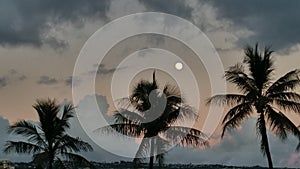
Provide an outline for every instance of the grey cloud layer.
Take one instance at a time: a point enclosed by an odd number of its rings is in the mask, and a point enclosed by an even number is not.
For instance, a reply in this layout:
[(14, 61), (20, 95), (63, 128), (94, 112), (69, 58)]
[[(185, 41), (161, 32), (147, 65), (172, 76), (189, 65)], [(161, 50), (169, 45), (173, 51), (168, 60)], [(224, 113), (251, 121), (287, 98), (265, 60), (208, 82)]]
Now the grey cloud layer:
[(0, 0), (0, 45), (19, 45), (28, 44), (32, 45), (39, 46), (44, 43), (47, 43), (53, 47), (59, 47), (66, 43), (53, 37), (46, 38), (45, 35), (52, 25), (58, 24), (64, 22), (69, 22), (76, 23), (78, 26), (86, 18), (97, 17), (106, 18), (106, 12), (110, 4), (109, 0), (66, 0), (62, 1), (58, 0), (45, 0), (41, 1), (37, 0), (29, 0), (25, 1), (13, 0)]
[(273, 48), (278, 49), (283, 49), (291, 46), (296, 43), (300, 43), (300, 28), (300, 14), (299, 10), (300, 6), (300, 1), (296, 0), (285, 1), (283, 0), (278, 0), (274, 1), (270, 0), (266, 0), (262, 1), (258, 0), (249, 1), (231, 0), (223, 1), (213, 0), (215, 1), (210, 1), (214, 6), (218, 8), (218, 17), (224, 17), (234, 22), (237, 26), (245, 27), (254, 33), (249, 39), (240, 39), (240, 45), (244, 45), (248, 43), (257, 43), (255, 42), (263, 43), (266, 45), (272, 45)]
[[(65, 22), (70, 22), (80, 26), (84, 24), (84, 20), (92, 18), (107, 19), (106, 14), (108, 12), (110, 5), (110, 0), (66, 0), (62, 1), (58, 0), (46, 0), (42, 1), (34, 0), (23, 1), (15, 0), (2, 0), (0, 3), (0, 45), (29, 45), (40, 46), (43, 44), (47, 44), (55, 48), (61, 48), (67, 45), (67, 42), (56, 37), (46, 35), (53, 25), (59, 24)], [(190, 18), (191, 16), (192, 9), (183, 2), (179, 0), (173, 0), (172, 2), (156, 0), (139, 0), (139, 2), (145, 5), (148, 10), (155, 11), (164, 12), (181, 16), (181, 17)]]
[[(300, 42), (300, 15), (299, 11), (300, 5), (300, 1), (296, 0), (292, 0), (287, 2), (283, 0), (274, 1), (270, 0), (260, 1), (261, 0), (248, 1), (232, 0), (224, 1), (212, 0), (214, 1), (199, 0), (197, 5), (212, 4), (217, 10), (217, 15), (219, 19), (227, 19), (233, 22), (236, 27), (245, 28), (254, 33), (249, 37), (241, 37), (238, 41), (238, 45), (243, 47), (248, 44), (252, 44), (257, 42), (262, 43), (265, 45), (271, 45), (275, 50), (288, 48)], [(170, 1), (149, 0), (140, 0), (139, 2), (143, 3), (148, 9), (160, 12), (164, 12), (172, 14), (192, 20), (192, 14), (195, 9), (188, 5), (187, 6), (188, 1), (173, 1), (170, 4)]]
[[(70, 22), (76, 25), (83, 25), (86, 18), (93, 18), (97, 17), (103, 19), (107, 19), (106, 14), (109, 10), (110, 4), (110, 0), (87, 0), (67, 0), (63, 1), (55, 0), (46, 0), (42, 1), (34, 0), (23, 1), (13, 0), (2, 0), (0, 3), (0, 45), (20, 45), (27, 44), (39, 46), (45, 43), (55, 48), (60, 48), (67, 45), (65, 41), (56, 37), (46, 36), (51, 26), (65, 22)], [(254, 33), (250, 38), (244, 39), (240, 39), (240, 45), (244, 45), (247, 43), (261, 42), (267, 45), (271, 45), (276, 49), (282, 49), (300, 42), (300, 13), (299, 14), (300, 1), (296, 0), (290, 0), (288, 3), (283, 0), (273, 1), (269, 0), (261, 1), (257, 0), (251, 1), (230, 0), (226, 1), (204, 1), (199, 1), (198, 5), (210, 3), (219, 10), (217, 14), (220, 18), (225, 18), (231, 20), (236, 25), (246, 28)], [(174, 0), (170, 1), (152, 0), (137, 0), (145, 6), (147, 11), (165, 12), (192, 20), (193, 12), (196, 8), (191, 7), (186, 1)]]
[(163, 12), (176, 15), (182, 17), (189, 19), (191, 18), (193, 9), (184, 2), (186, 1), (178, 0), (174, 0), (170, 1), (166, 0), (139, 0), (139, 2), (145, 5), (148, 9), (152, 11)]

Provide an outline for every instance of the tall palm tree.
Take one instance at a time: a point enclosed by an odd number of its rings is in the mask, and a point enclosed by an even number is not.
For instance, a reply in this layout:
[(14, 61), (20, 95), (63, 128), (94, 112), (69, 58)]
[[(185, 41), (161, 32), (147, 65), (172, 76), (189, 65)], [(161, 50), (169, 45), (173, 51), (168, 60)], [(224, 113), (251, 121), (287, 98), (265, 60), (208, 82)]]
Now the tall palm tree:
[[(299, 80), (300, 70), (297, 69), (289, 72), (276, 81), (272, 83), (272, 76), (274, 73), (274, 67), (271, 55), (273, 51), (266, 47), (263, 52), (260, 52), (258, 48), (258, 44), (254, 47), (247, 47), (244, 52), (245, 54), (243, 64), (238, 64), (229, 68), (225, 73), (226, 80), (236, 85), (236, 86), (241, 92), (241, 94), (230, 94), (218, 95), (211, 97), (207, 102), (222, 105), (227, 105), (231, 107), (225, 116), (222, 122), (223, 126), (222, 139), (227, 129), (238, 127), (242, 121), (250, 117), (255, 111), (257, 116), (256, 129), (261, 141), (261, 150), (264, 156), (266, 155), (268, 160), (269, 168), (273, 168), (273, 165), (268, 141), (267, 126), (269, 126), (271, 131), (275, 133), (279, 138), (283, 140), (287, 139), (287, 133), (289, 132), (294, 135), (300, 140), (300, 133), (298, 129), (282, 112), (293, 112), (299, 114), (300, 112), (300, 95), (293, 90), (300, 85), (300, 78)], [(297, 149), (300, 148), (298, 144)]]
[(155, 70), (153, 73), (153, 81), (151, 82), (143, 80), (138, 83), (133, 89), (132, 93), (128, 98), (124, 98), (119, 101), (120, 108), (116, 111), (114, 115), (116, 123), (99, 129), (107, 134), (111, 134), (114, 131), (132, 137), (141, 137), (142, 139), (141, 143), (137, 152), (134, 161), (137, 165), (142, 160), (146, 153), (150, 154), (149, 168), (152, 169), (155, 156), (161, 167), (163, 160), (163, 153), (166, 148), (167, 147), (178, 142), (182, 146), (190, 146), (203, 147), (208, 146), (207, 137), (200, 131), (194, 128), (180, 126), (176, 126), (175, 123), (181, 120), (189, 120), (197, 117), (193, 108), (189, 105), (185, 104), (178, 88), (167, 84), (161, 91), (155, 77)]
[(32, 107), (37, 111), (39, 118), (39, 122), (21, 121), (17, 122), (9, 127), (9, 133), (24, 136), (26, 140), (18, 141), (7, 141), (6, 146), (5, 144), (4, 152), (8, 153), (12, 152), (21, 153), (33, 154), (33, 160), (38, 166), (42, 166), (45, 168), (52, 169), (55, 163), (63, 168), (67, 168), (62, 159), (61, 158), (65, 159), (69, 161), (78, 162), (84, 164), (91, 165), (85, 158), (75, 153), (82, 151), (93, 151), (92, 147), (88, 143), (83, 141), (79, 137), (75, 138), (70, 136), (65, 131), (70, 128), (69, 120), (74, 116), (74, 107), (70, 104), (64, 104), (62, 111), (61, 108), (62, 105), (57, 104), (55, 100), (46, 99), (48, 100), (37, 100), (37, 103)]

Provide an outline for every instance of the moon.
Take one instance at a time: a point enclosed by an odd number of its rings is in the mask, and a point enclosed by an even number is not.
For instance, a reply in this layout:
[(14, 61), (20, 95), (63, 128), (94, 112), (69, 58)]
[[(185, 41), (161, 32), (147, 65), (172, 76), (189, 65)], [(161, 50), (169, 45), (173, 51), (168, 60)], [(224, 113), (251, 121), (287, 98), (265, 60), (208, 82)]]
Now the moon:
[(175, 65), (175, 69), (180, 70), (184, 69), (183, 68), (183, 64), (181, 62), (177, 62)]

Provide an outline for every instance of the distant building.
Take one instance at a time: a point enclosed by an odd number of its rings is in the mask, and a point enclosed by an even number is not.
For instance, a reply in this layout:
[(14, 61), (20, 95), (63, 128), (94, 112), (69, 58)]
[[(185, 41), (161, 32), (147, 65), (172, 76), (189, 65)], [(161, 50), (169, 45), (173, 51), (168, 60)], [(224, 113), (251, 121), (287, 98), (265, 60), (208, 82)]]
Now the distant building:
[(13, 166), (12, 162), (6, 159), (0, 159), (0, 169), (15, 169)]

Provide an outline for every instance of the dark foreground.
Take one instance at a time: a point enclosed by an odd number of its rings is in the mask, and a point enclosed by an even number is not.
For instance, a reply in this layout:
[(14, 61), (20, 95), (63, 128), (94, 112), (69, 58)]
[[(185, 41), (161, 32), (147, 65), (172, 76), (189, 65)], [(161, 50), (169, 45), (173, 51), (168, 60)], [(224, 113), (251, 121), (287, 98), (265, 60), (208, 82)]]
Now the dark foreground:
[[(266, 167), (254, 166), (248, 167), (234, 166), (214, 165), (207, 165), (203, 164), (199, 165), (189, 164), (166, 164), (161, 168), (160, 168), (157, 166), (153, 167), (156, 169), (267, 169)], [(131, 169), (133, 168), (133, 164), (130, 162), (126, 162), (120, 161), (122, 162), (108, 163), (101, 163), (93, 162), (93, 163), (96, 168), (97, 169)], [(34, 167), (32, 163), (15, 163), (15, 169), (33, 169)], [(148, 168), (147, 164), (141, 164), (141, 166), (137, 169), (146, 169)], [(74, 167), (77, 169), (90, 169), (87, 167)], [(276, 169), (280, 169), (282, 168), (278, 168)]]

